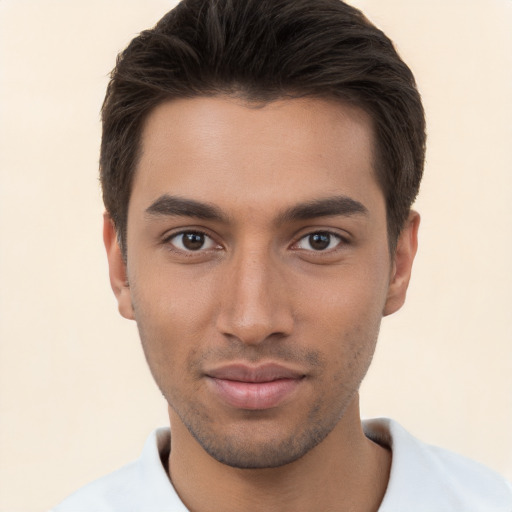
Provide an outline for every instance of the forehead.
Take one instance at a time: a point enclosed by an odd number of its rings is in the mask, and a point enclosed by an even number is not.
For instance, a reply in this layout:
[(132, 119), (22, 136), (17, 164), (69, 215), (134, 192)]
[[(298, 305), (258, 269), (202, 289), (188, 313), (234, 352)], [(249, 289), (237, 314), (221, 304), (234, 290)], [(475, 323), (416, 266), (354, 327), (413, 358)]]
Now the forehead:
[(239, 202), (260, 212), (262, 208), (289, 207), (296, 202), (341, 194), (352, 196), (361, 202), (376, 201), (369, 196), (379, 192), (373, 169), (373, 131), (370, 117), (359, 108), (337, 101), (314, 98), (284, 99), (258, 105), (230, 97), (218, 96), (171, 100), (160, 105), (148, 116), (142, 135), (140, 158), (132, 189), (132, 200), (136, 205), (138, 201), (152, 202), (163, 193), (188, 196), (198, 200), (234, 205)]

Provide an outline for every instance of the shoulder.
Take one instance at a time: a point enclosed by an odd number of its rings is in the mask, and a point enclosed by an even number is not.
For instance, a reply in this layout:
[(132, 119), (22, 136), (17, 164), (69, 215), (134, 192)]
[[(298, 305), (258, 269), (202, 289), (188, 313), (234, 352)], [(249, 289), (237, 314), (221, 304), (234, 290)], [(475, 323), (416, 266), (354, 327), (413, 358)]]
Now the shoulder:
[(379, 512), (395, 512), (410, 510), (430, 512), (434, 510), (452, 512), (464, 510), (466, 512), (512, 512), (512, 487), (503, 477), (486, 467), (472, 460), (444, 449), (426, 444), (418, 440), (397, 423), (388, 419), (377, 419), (363, 422), (366, 435), (378, 443), (389, 446), (392, 451), (392, 462), (391, 473), (387, 491)]
[(126, 512), (134, 510), (132, 504), (139, 494), (137, 476), (137, 462), (133, 462), (112, 473), (101, 478), (83, 487), (74, 493), (57, 506), (50, 512), (84, 512), (94, 510), (94, 511), (109, 512), (115, 510), (125, 510)]
[(93, 482), (78, 490), (49, 512), (141, 512), (175, 512), (186, 511), (173, 488), (162, 464), (162, 460), (168, 452), (170, 440), (169, 429), (158, 429), (153, 432), (147, 440), (140, 458), (112, 473)]

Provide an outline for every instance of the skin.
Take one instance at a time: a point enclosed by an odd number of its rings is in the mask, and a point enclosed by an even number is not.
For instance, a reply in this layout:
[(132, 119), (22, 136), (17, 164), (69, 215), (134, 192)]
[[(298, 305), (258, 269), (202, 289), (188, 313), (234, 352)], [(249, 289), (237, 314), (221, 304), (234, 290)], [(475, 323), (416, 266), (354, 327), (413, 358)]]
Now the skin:
[[(373, 133), (370, 119), (363, 111), (343, 103), (319, 99), (287, 99), (256, 106), (234, 98), (220, 96), (169, 101), (157, 107), (148, 118), (142, 136), (142, 153), (133, 184), (128, 214), (127, 259), (125, 264), (110, 219), (105, 215), (104, 236), (109, 261), (111, 282), (122, 316), (136, 320), (149, 367), (169, 406), (172, 444), (169, 459), (169, 476), (183, 501), (191, 511), (377, 510), (387, 486), (391, 453), (367, 439), (361, 429), (357, 392), (373, 355), (382, 317), (399, 309), (404, 301), (417, 244), (418, 214), (412, 212), (400, 237), (394, 254), (390, 256), (387, 236), (385, 200), (373, 173)], [(226, 402), (211, 373), (234, 363), (253, 369), (275, 363), (299, 375), (282, 398), (263, 408), (242, 396), (242, 407)]]

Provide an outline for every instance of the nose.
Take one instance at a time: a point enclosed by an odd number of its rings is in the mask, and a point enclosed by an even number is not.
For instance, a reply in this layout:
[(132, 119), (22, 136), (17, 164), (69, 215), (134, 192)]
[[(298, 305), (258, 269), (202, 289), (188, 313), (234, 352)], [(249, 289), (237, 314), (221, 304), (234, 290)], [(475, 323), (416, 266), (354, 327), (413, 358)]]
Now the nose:
[(241, 251), (235, 255), (227, 266), (222, 287), (221, 307), (217, 319), (217, 328), (223, 335), (250, 345), (257, 345), (271, 338), (282, 338), (290, 335), (293, 328), (293, 312), (284, 270), (268, 250), (260, 249)]

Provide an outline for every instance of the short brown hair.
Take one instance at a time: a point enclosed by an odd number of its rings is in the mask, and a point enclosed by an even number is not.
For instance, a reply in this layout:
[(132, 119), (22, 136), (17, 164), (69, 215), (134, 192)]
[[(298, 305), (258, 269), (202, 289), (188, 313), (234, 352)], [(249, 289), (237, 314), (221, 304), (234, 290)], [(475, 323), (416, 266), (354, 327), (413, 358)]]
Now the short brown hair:
[(143, 123), (152, 109), (167, 99), (228, 94), (259, 101), (271, 101), (279, 98), (307, 96), (337, 98), (358, 105), (372, 117), (375, 135), (375, 171), (386, 201), (389, 247), (394, 246), (417, 194), (423, 171), (425, 148), (425, 119), (420, 97), (411, 71), (398, 55), (391, 41), (358, 10), (338, 0), (184, 0), (164, 16), (153, 29), (141, 32), (119, 56), (111, 76), (102, 110), (103, 131), (100, 161), (100, 173), (105, 206), (114, 223), (125, 256), (127, 215), (132, 183), (137, 164)]

